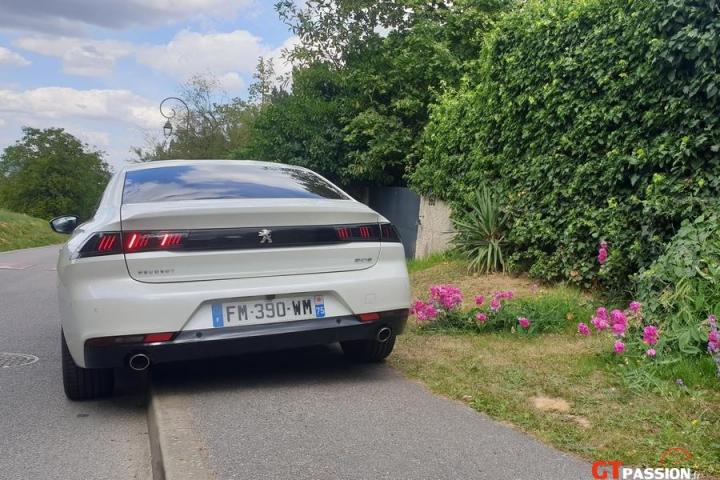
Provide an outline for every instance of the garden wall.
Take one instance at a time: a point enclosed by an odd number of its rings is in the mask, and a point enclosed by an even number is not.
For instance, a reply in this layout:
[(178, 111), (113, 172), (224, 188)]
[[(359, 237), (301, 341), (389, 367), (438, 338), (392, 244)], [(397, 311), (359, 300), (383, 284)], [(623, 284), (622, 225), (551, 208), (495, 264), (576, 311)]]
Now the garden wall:
[(454, 235), (454, 230), (450, 217), (452, 212), (448, 203), (440, 200), (436, 200), (426, 196), (422, 196), (420, 204), (419, 219), (415, 258), (423, 258), (435, 253), (443, 252), (449, 249), (451, 241)]

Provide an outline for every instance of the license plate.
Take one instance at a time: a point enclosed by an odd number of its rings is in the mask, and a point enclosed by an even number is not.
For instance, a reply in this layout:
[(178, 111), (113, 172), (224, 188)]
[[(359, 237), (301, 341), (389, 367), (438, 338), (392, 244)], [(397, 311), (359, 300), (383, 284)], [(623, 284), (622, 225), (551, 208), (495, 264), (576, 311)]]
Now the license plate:
[(320, 295), (309, 296), (278, 297), (271, 299), (264, 299), (242, 300), (212, 304), (213, 327), (216, 328), (254, 324), (269, 323), (321, 318), (325, 317), (325, 308), (324, 297)]

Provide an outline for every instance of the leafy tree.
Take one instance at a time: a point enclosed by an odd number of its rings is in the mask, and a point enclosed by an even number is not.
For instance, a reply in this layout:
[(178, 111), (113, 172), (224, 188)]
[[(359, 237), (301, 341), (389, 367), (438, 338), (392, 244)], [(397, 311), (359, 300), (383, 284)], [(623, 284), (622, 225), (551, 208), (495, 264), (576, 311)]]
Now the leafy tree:
[[(300, 38), (300, 43), (288, 54), (297, 67), (293, 74), (293, 90), (271, 107), (260, 109), (253, 135), (254, 152), (261, 157), (312, 165), (327, 175), (342, 179), (344, 183), (366, 182), (374, 184), (403, 185), (406, 172), (412, 169), (418, 160), (417, 141), (428, 119), (428, 106), (443, 87), (459, 83), (467, 60), (474, 57), (480, 48), (484, 32), (492, 25), (493, 18), (512, 2), (499, 0), (459, 0), (455, 2), (418, 0), (309, 0), (301, 9), (293, 0), (285, 0), (276, 5), (280, 15)], [(304, 79), (326, 77), (322, 82), (313, 81), (310, 89), (302, 85)], [(302, 123), (323, 118), (317, 129)], [(332, 85), (332, 96), (328, 96), (328, 88), (314, 88), (323, 85)], [(291, 131), (279, 132), (286, 124)]]
[(94, 151), (70, 134), (59, 128), (39, 129), (24, 127), (23, 138), (13, 145), (6, 148), (0, 158), (0, 204), (7, 209), (47, 219), (58, 215), (74, 213), (86, 218), (91, 216), (110, 176), (110, 169), (103, 159), (103, 152)]
[(250, 121), (255, 109), (249, 102), (236, 98), (228, 102), (223, 100), (224, 94), (217, 80), (210, 76), (197, 75), (181, 86), (179, 97), (188, 105), (189, 113), (182, 104), (170, 106), (175, 112), (175, 116), (172, 120), (173, 132), (169, 139), (149, 138), (147, 148), (133, 148), (137, 162), (173, 159), (204, 159), (225, 158), (230, 150), (244, 146), (248, 140)]
[(294, 77), (293, 94), (276, 92), (272, 101), (258, 107), (259, 110), (251, 122), (248, 146), (231, 151), (230, 158), (251, 158), (300, 165), (323, 173), (334, 180), (343, 178), (346, 163), (341, 120), (342, 106), (337, 97), (341, 91), (341, 80), (337, 74), (326, 65), (316, 64), (295, 72)]

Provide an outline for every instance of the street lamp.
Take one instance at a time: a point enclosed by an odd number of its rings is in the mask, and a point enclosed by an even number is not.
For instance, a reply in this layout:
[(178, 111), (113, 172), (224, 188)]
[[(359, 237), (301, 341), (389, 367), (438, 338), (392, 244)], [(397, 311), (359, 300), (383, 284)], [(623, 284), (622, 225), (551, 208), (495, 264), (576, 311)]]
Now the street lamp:
[(163, 128), (163, 130), (165, 138), (169, 138), (171, 136), (173, 128), (171, 123), (169, 119), (168, 119), (165, 124)]
[(167, 97), (160, 102), (160, 114), (167, 119), (163, 127), (163, 131), (165, 138), (169, 138), (173, 132), (173, 127), (170, 121), (175, 118), (177, 114), (175, 108), (169, 107), (168, 109), (164, 109), (165, 102), (172, 101), (180, 103), (185, 109), (187, 113), (185, 118), (186, 122), (186, 128), (189, 132), (190, 126), (190, 110), (186, 102), (177, 97)]

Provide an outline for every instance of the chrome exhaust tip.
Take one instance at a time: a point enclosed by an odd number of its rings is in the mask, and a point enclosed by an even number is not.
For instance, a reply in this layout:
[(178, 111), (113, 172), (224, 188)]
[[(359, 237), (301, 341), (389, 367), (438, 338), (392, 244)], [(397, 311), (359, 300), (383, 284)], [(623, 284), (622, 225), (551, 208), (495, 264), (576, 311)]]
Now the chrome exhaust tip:
[(149, 356), (143, 353), (138, 353), (130, 357), (128, 364), (131, 369), (135, 371), (143, 371), (147, 369), (150, 365), (150, 360)]
[(383, 343), (387, 342), (390, 338), (392, 334), (392, 332), (391, 328), (387, 327), (381, 327), (378, 331), (376, 335), (376, 340), (381, 343)]

